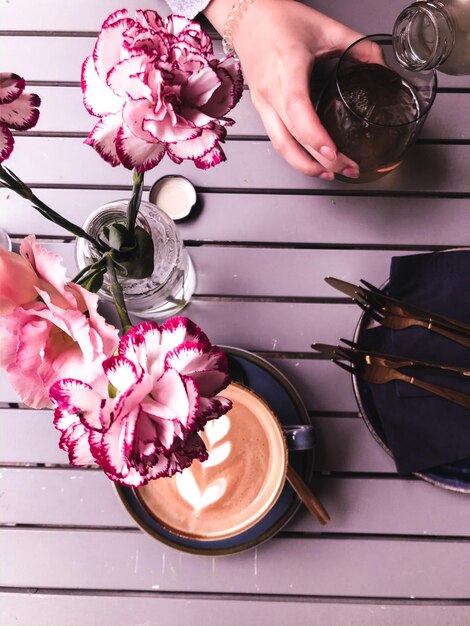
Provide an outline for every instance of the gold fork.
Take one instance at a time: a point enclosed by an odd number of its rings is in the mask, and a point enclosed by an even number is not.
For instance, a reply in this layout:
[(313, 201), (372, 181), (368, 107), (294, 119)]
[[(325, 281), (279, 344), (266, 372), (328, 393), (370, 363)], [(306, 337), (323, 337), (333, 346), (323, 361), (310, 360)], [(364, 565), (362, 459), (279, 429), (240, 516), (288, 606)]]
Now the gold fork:
[[(382, 308), (381, 310), (373, 308), (373, 311), (378, 315), (372, 315), (373, 318), (385, 327), (395, 330), (400, 330), (415, 326), (425, 328), (441, 335), (470, 349), (470, 338), (460, 335), (429, 322), (411, 317), (405, 317), (396, 313), (389, 307), (388, 309)], [(369, 303), (369, 307), (364, 309), (371, 314), (371, 308)]]
[(390, 367), (375, 365), (365, 364), (361, 366), (352, 368), (354, 372), (360, 376), (365, 381), (375, 384), (382, 384), (390, 382), (394, 380), (399, 380), (413, 385), (464, 407), (470, 410), (470, 395), (454, 390), (442, 387), (422, 380)]

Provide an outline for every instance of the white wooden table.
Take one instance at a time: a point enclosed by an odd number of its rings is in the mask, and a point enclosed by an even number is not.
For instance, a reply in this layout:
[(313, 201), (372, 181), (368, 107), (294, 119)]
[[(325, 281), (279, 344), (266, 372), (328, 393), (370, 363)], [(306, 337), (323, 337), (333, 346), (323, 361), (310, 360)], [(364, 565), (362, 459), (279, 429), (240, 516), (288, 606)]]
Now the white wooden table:
[[(470, 625), (470, 521), (468, 497), (432, 486), (414, 477), (397, 477), (393, 462), (372, 438), (358, 413), (348, 374), (310, 351), (311, 341), (336, 343), (340, 336), (351, 337), (360, 311), (322, 281), (327, 274), (356, 282), (362, 277), (377, 285), (387, 277), (391, 255), (468, 245), (470, 232), (470, 78), (441, 77), (438, 97), (421, 139), (401, 169), (374, 184), (350, 185), (307, 178), (291, 169), (272, 149), (246, 91), (233, 116), (237, 119), (225, 146), (228, 162), (203, 173), (189, 162), (177, 167), (167, 159), (146, 176), (146, 190), (162, 174), (184, 174), (196, 185), (202, 207), (198, 217), (179, 225), (197, 270), (197, 293), (185, 314), (203, 327), (214, 342), (243, 348), (261, 354), (283, 371), (300, 392), (319, 434), (313, 486), (332, 516), (331, 524), (322, 528), (302, 509), (281, 533), (255, 550), (228, 557), (200, 557), (173, 551), (141, 532), (119, 503), (109, 482), (99, 470), (71, 468), (57, 444), (59, 436), (51, 424), (51, 412), (22, 409), (2, 373), (0, 388), (0, 623), (4, 626), (190, 625), (219, 626), (262, 624), (284, 626)], [(89, 54), (102, 20), (123, 3), (89, 0), (0, 0), (0, 56), (3, 70), (21, 74), (43, 99), (40, 122), (31, 132), (17, 136), (15, 153), (7, 164), (48, 203), (79, 224), (96, 206), (130, 194), (131, 176), (124, 168), (110, 168), (83, 140), (94, 123), (82, 105), (79, 84), (81, 61)], [(17, 241), (30, 232), (62, 255), (73, 270), (73, 244), (70, 237), (5, 190), (0, 190), (0, 224)], [(311, 4), (364, 33), (389, 31), (404, 2), (379, 0), (311, 0)], [(143, 4), (129, 0), (126, 7), (167, 9), (160, 0)]]

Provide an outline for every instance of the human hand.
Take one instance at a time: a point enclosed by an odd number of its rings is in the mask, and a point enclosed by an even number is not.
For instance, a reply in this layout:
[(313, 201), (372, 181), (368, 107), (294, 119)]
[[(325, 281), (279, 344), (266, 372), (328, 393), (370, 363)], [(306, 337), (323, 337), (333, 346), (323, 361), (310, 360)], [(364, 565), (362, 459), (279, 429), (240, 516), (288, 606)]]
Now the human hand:
[[(250, 95), (274, 147), (293, 167), (305, 174), (332, 181), (335, 171), (347, 177), (358, 178), (359, 170), (358, 165), (336, 150), (336, 146), (321, 123), (313, 107), (310, 96), (310, 78), (316, 61), (340, 55), (348, 46), (361, 37), (359, 33), (309, 7), (294, 0), (254, 0), (239, 16), (234, 28), (233, 41), (247, 82), (250, 88)], [(204, 12), (220, 33), (232, 6), (232, 0), (213, 0)]]

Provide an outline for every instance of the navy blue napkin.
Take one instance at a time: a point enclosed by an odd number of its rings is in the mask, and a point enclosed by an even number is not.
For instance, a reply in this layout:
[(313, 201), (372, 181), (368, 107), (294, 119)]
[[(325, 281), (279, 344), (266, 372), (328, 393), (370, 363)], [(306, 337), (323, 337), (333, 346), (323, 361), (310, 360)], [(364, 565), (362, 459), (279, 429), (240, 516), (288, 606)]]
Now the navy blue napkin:
[[(363, 384), (372, 397), (376, 415), (380, 423), (376, 425), (383, 434), (387, 445), (393, 453), (398, 472), (402, 474), (421, 471), (468, 458), (470, 463), (470, 410), (403, 382), (394, 381), (383, 385)], [(392, 258), (389, 282), (385, 290), (391, 296), (466, 323), (470, 322), (470, 249), (396, 257)], [(416, 327), (395, 331), (381, 327), (364, 330), (360, 339), (361, 345), (380, 352), (432, 362), (470, 368), (470, 350), (457, 343), (426, 329)], [(470, 394), (470, 379), (427, 369), (406, 371), (429, 382)]]

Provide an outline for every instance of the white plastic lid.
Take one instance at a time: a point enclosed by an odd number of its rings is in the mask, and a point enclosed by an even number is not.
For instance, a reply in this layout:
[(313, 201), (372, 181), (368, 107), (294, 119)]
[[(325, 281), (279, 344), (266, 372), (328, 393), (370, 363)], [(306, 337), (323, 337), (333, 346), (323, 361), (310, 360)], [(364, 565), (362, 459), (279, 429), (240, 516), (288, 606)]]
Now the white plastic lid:
[(150, 202), (156, 205), (174, 220), (182, 219), (188, 215), (196, 202), (196, 192), (194, 187), (190, 181), (184, 177), (171, 175), (160, 178), (152, 187), (150, 191), (149, 198)]
[(0, 247), (5, 249), (9, 251), (11, 251), (12, 247), (12, 244), (10, 238), (8, 234), (4, 229), (0, 228)]

